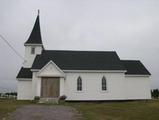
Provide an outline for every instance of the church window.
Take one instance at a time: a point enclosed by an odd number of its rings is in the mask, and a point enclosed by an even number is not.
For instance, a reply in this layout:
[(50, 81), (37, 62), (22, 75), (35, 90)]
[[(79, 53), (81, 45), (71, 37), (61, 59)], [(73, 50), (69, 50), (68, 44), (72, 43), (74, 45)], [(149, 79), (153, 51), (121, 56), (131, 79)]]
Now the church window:
[(107, 89), (107, 82), (105, 77), (103, 75), (102, 82), (102, 91), (106, 91)]
[(77, 91), (82, 91), (82, 81), (81, 77), (78, 77), (77, 82)]
[(35, 47), (32, 47), (31, 50), (31, 54), (35, 54)]

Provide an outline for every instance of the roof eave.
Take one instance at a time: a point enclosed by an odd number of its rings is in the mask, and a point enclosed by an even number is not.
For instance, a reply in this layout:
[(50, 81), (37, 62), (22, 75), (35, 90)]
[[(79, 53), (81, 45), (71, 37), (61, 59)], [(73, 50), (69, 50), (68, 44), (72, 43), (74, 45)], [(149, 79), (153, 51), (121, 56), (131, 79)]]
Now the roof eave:
[[(124, 70), (66, 70), (62, 69), (63, 72), (105, 72), (112, 73), (110, 72), (115, 73), (124, 73), (128, 71)], [(30, 70), (33, 72), (37, 72), (42, 69), (36, 69), (34, 68)]]
[(43, 44), (33, 43), (24, 43), (24, 46), (43, 46)]
[(18, 82), (19, 81), (32, 81), (32, 78), (16, 78)]
[(150, 77), (152, 75), (146, 74), (125, 74), (126, 77)]

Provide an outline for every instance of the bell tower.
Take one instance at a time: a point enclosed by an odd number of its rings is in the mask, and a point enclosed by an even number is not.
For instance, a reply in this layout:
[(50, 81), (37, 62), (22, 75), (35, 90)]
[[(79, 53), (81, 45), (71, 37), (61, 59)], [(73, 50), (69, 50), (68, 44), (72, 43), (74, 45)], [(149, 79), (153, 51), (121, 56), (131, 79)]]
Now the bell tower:
[(43, 49), (44, 49), (42, 41), (41, 33), (40, 28), (39, 12), (39, 11), (38, 9), (38, 14), (33, 28), (31, 33), (28, 39), (24, 44), (25, 48), (25, 58), (24, 56), (25, 60), (23, 64), (23, 67), (26, 68), (31, 68), (32, 65), (36, 56), (36, 55), (41, 54)]

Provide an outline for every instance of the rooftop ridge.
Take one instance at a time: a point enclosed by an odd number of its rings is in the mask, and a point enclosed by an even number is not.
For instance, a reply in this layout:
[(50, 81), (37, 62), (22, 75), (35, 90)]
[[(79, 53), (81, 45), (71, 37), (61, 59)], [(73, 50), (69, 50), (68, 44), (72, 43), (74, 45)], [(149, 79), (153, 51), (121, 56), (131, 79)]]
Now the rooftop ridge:
[(88, 50), (42, 50), (45, 52), (57, 52), (55, 51), (60, 52), (115, 52), (116, 54), (116, 51), (102, 51)]
[(133, 62), (137, 61), (142, 62), (139, 60), (131, 60), (127, 59), (129, 60), (125, 59), (123, 60), (122, 58), (121, 61), (125, 61), (130, 62), (128, 61), (132, 62), (135, 61)]

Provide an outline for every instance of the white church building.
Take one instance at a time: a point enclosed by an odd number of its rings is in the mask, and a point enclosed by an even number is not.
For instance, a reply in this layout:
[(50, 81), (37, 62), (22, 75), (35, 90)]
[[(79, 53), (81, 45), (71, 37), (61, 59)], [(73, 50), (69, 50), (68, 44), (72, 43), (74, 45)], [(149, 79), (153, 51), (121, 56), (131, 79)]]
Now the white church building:
[(19, 72), (17, 76), (17, 90), (18, 94), (17, 99), (20, 100), (32, 100), (36, 97), (45, 98), (58, 98), (63, 95), (67, 96), (66, 101), (96, 101), (119, 100), (136, 100), (151, 99), (150, 88), (150, 73), (139, 60), (121, 60), (115, 51), (86, 51), (52, 50), (48, 50), (44, 49), (41, 36), (39, 18), (38, 14), (33, 29), (28, 39), (24, 44), (25, 48), (25, 61)]

